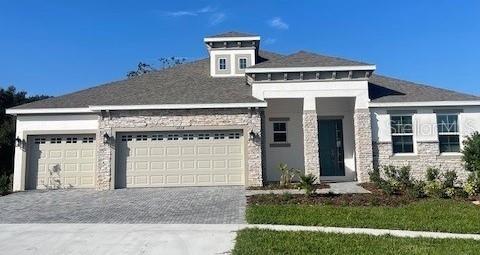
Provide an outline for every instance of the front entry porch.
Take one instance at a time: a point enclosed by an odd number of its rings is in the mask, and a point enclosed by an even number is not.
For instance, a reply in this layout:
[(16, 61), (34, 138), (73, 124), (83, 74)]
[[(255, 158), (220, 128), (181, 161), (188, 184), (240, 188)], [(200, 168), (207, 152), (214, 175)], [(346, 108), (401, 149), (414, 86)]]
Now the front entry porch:
[[(371, 150), (371, 139), (369, 148), (362, 148), (359, 155), (357, 144), (365, 145), (359, 138), (371, 137), (371, 129), (358, 130), (355, 122), (358, 112), (366, 113), (355, 109), (356, 103), (356, 97), (338, 97), (334, 98), (283, 98), (267, 99), (268, 104), (263, 122), (265, 146), (265, 171), (263, 176), (265, 181), (278, 181), (280, 176), (279, 164), (284, 163), (293, 168), (300, 170), (306, 174), (311, 173), (319, 177), (319, 181), (338, 182), (360, 181), (366, 175), (358, 172), (358, 157), (365, 151)], [(370, 117), (362, 116), (360, 120), (370, 122)], [(366, 135), (360, 132), (370, 132), (370, 136)]]

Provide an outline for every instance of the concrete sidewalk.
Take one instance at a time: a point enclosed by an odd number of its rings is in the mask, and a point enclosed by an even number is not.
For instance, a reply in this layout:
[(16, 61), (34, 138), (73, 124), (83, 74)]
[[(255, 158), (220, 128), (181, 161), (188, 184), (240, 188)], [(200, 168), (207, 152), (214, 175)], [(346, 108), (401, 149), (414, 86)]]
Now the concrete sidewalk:
[(29, 255), (38, 254), (47, 254), (51, 255), (70, 254), (76, 255), (81, 254), (93, 255), (108, 254), (186, 254), (222, 254), (229, 253), (233, 248), (236, 235), (236, 231), (247, 228), (254, 228), (281, 231), (305, 231), (346, 234), (388, 235), (400, 237), (448, 238), (480, 240), (480, 234), (461, 234), (381, 229), (351, 228), (300, 226), (274, 225), (221, 224), (109, 224), (2, 224), (0, 228), (0, 240), (1, 254)]

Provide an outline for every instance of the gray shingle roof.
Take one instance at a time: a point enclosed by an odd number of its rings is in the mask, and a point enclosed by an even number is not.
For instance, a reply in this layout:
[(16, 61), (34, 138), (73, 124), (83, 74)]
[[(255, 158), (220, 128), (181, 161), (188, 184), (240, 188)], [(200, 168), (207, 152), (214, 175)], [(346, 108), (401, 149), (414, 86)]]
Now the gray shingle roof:
[(297, 67), (315, 67), (338, 66), (349, 66), (370, 65), (370, 64), (341, 58), (321, 55), (314, 53), (303, 51), (299, 51), (299, 52), (289, 55), (273, 60), (267, 61), (253, 66), (250, 68), (274, 68)]
[(439, 101), (467, 101), (474, 100), (472, 101), (480, 100), (480, 97), (476, 96), (430, 86), (397, 79), (380, 75), (373, 74), (369, 80), (369, 93), (371, 101), (376, 103), (387, 102), (416, 102)]
[(214, 38), (231, 37), (248, 37), (259, 36), (255, 34), (254, 34), (239, 32), (234, 31), (231, 31), (227, 32), (215, 35), (209, 36), (206, 37), (209, 38)]
[[(84, 90), (65, 95), (18, 106), (13, 109), (46, 108), (76, 108), (100, 105), (138, 105), (161, 104), (199, 104), (222, 103), (239, 103), (262, 102), (252, 96), (251, 86), (247, 85), (245, 77), (231, 78), (214, 78), (210, 76), (209, 58), (150, 73), (137, 77), (109, 83)], [(280, 55), (268, 52), (260, 51), (259, 61), (264, 61), (280, 57)]]
[[(246, 84), (245, 77), (230, 78), (214, 78), (210, 76), (209, 65), (209, 59), (203, 59), (194, 62), (188, 63), (171, 68), (146, 74), (139, 77), (113, 82), (65, 95), (18, 106), (13, 109), (64, 108), (76, 108), (100, 105), (138, 105), (161, 104), (198, 104), (221, 103), (239, 103), (262, 102), (251, 96), (251, 87)], [(457, 101), (480, 100), (480, 97), (461, 93), (374, 74), (369, 80), (369, 92), (372, 102), (414, 102), (437, 101)], [(268, 63), (280, 63), (286, 59), (284, 56), (275, 53), (260, 51), (256, 67)], [(365, 65), (364, 63), (316, 55), (314, 59), (324, 59), (329, 66), (334, 63), (338, 65), (352, 63)], [(296, 53), (296, 59), (303, 55), (312, 55), (305, 52)]]

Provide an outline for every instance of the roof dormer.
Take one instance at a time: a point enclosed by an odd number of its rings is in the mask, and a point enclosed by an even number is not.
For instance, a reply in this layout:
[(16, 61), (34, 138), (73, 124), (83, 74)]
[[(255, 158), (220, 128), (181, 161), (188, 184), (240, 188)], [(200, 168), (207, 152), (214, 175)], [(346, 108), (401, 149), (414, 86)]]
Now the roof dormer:
[(237, 77), (245, 75), (245, 69), (251, 66), (255, 65), (260, 42), (260, 36), (245, 33), (235, 32), (229, 32), (203, 38), (209, 52), (210, 60), (210, 73), (212, 77)]

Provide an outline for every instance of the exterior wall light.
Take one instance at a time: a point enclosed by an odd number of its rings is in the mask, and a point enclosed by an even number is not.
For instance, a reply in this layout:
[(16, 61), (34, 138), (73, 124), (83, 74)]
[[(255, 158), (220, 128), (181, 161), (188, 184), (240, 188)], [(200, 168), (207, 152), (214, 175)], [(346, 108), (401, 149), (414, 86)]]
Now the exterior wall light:
[(18, 136), (15, 140), (15, 143), (16, 147), (23, 147), (24, 141), (19, 137)]
[(109, 143), (111, 137), (110, 136), (108, 133), (106, 133), (103, 135), (103, 139), (104, 143)]
[(249, 136), (250, 140), (254, 140), (257, 136), (257, 135), (252, 129), (249, 133)]

